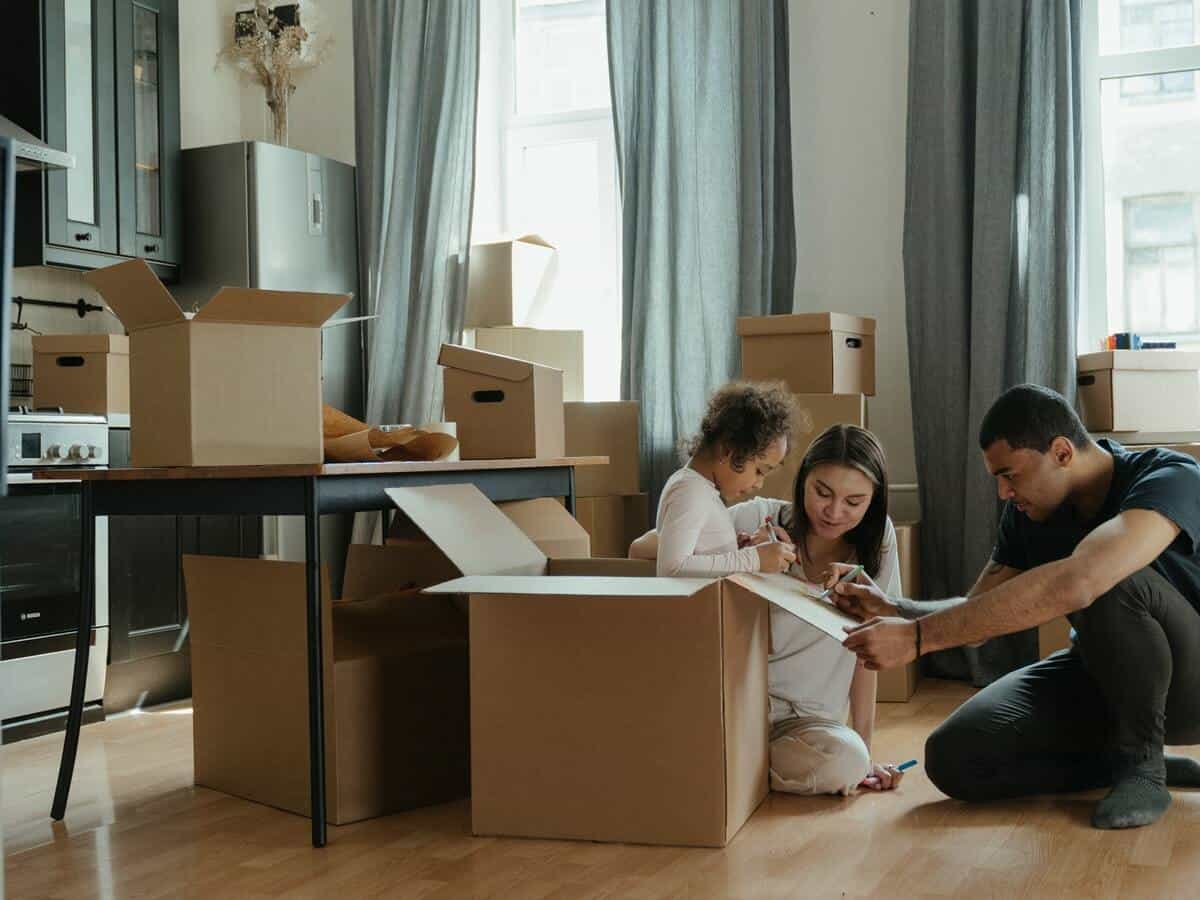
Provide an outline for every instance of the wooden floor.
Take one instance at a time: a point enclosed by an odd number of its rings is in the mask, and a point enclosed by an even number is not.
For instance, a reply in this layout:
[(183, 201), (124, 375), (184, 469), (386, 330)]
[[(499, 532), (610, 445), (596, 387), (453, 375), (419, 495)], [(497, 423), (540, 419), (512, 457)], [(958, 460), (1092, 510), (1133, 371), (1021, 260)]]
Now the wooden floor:
[[(838, 799), (772, 795), (727, 849), (721, 851), (560, 842), (471, 838), (465, 802), (332, 829), (328, 848), (310, 848), (308, 820), (191, 785), (191, 709), (184, 704), (85, 727), (72, 800), (65, 823), (52, 824), (48, 818), (61, 737), (51, 736), (4, 747), (3, 788), (7, 894), (12, 898), (260, 898), (264, 897), (403, 898), (671, 898), (880, 897), (1194, 898), (1200, 895), (1200, 793), (1179, 792), (1166, 819), (1150, 829), (1100, 833), (1087, 825), (1097, 793), (970, 807), (943, 798), (917, 768), (894, 794)], [(920, 755), (925, 734), (970, 693), (962, 685), (926, 681), (912, 703), (881, 705), (876, 755), (893, 761)]]

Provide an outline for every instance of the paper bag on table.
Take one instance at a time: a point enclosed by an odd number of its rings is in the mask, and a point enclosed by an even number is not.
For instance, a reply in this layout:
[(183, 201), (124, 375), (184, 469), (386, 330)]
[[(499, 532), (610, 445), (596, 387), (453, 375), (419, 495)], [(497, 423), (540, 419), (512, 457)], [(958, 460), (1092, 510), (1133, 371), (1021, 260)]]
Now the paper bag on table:
[(446, 458), (457, 448), (458, 442), (453, 436), (406, 427), (386, 431), (358, 420), (326, 404), (323, 410), (323, 423), (325, 458), (327, 462), (424, 461), (434, 461)]

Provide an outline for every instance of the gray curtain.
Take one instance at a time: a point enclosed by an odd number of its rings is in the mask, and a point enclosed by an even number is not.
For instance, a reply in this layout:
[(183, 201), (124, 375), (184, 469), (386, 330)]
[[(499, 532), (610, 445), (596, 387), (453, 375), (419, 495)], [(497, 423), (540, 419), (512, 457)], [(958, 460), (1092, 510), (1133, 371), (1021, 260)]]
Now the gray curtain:
[(367, 418), (371, 423), (420, 423), (441, 418), (441, 382), (435, 360), (440, 343), (460, 339), (465, 309), (466, 273), (474, 183), (474, 150), (478, 69), (479, 13), (477, 0), (358, 0), (353, 4), (361, 283), (367, 301), (363, 308), (379, 316), (369, 327)]
[(739, 372), (735, 317), (791, 311), (795, 268), (795, 240), (792, 199), (786, 0), (609, 0), (607, 7), (610, 72), (622, 202), (622, 285), (625, 356), (622, 362), (622, 395), (640, 403), (643, 480), (655, 504), (663, 482), (678, 465), (677, 441), (697, 428), (710, 391)]
[[(923, 587), (930, 598), (963, 594), (990, 556), (1000, 509), (994, 484), (983, 465), (976, 438), (981, 419), (1001, 390), (1020, 382), (1037, 382), (1073, 398), (1080, 225), (1080, 175), (1079, 0), (914, 0), (911, 5), (904, 266), (915, 441), (922, 507), (921, 550)], [(1034, 631), (932, 656), (926, 666), (934, 673), (985, 684), (1038, 656)]]

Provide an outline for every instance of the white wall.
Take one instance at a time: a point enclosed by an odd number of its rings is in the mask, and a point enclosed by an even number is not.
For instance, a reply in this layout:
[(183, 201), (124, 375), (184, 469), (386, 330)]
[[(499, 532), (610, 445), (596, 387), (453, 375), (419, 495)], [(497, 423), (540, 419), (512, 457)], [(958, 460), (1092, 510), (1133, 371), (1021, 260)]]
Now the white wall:
[[(877, 321), (877, 395), (869, 401), (869, 424), (886, 447), (892, 483), (913, 483), (916, 479), (912, 432), (902, 263), (907, 85), (908, 0), (790, 0), (789, 13), (794, 189), (798, 251), (795, 308), (799, 312), (830, 310), (874, 316)], [(900, 492), (893, 495), (894, 517), (907, 518), (915, 514), (915, 496)]]
[[(180, 0), (182, 144), (184, 148), (240, 140), (271, 140), (272, 126), (263, 88), (225, 63), (217, 64), (217, 53), (232, 40), (233, 11), (253, 6), (245, 0)], [(300, 72), (296, 78), (297, 88), (289, 104), (289, 146), (354, 164), (355, 154), (352, 0), (302, 0), (301, 18), (318, 42), (330, 39), (320, 66)]]

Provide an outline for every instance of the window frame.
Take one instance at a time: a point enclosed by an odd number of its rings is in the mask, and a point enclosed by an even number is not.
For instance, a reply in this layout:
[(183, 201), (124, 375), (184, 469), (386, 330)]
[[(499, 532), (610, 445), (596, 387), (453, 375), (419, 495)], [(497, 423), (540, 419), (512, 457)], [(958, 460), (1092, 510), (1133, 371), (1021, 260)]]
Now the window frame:
[[(1082, 122), (1082, 214), (1083, 218), (1077, 339), (1081, 353), (1099, 348), (1103, 339), (1109, 333), (1105, 201), (1101, 107), (1102, 81), (1196, 70), (1200, 79), (1200, 35), (1194, 45), (1162, 49), (1101, 54), (1099, 48), (1100, 4), (1107, 0), (1082, 0), (1080, 45)], [(1165, 338), (1188, 342), (1200, 340), (1200, 334), (1171, 333), (1145, 334), (1149, 338)], [(1200, 1), (1193, 5), (1193, 16), (1200, 15)]]

